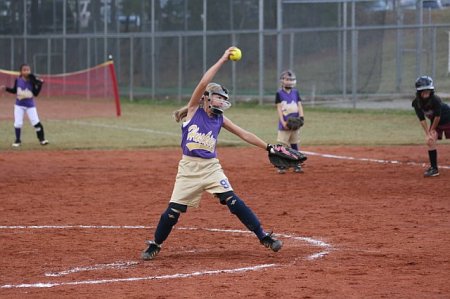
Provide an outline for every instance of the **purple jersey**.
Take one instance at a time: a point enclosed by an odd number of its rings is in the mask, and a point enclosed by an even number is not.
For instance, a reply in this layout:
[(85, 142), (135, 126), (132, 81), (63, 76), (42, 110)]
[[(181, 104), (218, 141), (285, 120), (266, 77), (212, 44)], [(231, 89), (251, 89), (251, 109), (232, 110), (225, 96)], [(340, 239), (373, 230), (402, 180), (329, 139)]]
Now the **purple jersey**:
[(210, 118), (203, 108), (198, 108), (191, 120), (182, 124), (182, 137), (181, 146), (184, 155), (193, 157), (197, 157), (206, 159), (217, 158), (216, 149), (217, 140), (223, 123), (223, 115), (214, 115)]
[[(31, 82), (31, 81), (24, 80), (22, 77), (18, 77), (16, 81), (17, 84), (16, 89), (17, 87), (17, 92), (16, 105), (29, 108), (35, 107), (35, 105), (32, 90), (33, 90), (33, 86)], [(28, 94), (28, 96), (24, 97), (23, 98), (24, 94)], [(22, 99), (18, 98), (22, 97)]]
[[(299, 92), (295, 87), (289, 93), (282, 89), (277, 91), (275, 103), (281, 105), (283, 116), (284, 121), (287, 121), (288, 117), (299, 117), (299, 113), (298, 104), (301, 100)], [(279, 120), (278, 130), (285, 130)]]

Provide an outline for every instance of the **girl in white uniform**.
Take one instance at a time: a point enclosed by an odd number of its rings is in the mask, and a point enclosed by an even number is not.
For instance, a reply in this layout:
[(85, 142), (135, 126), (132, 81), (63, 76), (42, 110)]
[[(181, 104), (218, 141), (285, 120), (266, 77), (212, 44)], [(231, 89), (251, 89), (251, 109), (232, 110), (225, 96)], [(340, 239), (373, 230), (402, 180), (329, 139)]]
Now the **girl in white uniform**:
[(15, 140), (12, 146), (17, 147), (21, 146), (21, 130), (23, 123), (24, 115), (27, 114), (32, 126), (35, 128), (38, 139), (41, 145), (46, 145), (49, 143), (45, 138), (43, 125), (40, 122), (35, 104), (34, 97), (38, 96), (42, 87), (43, 81), (38, 79), (31, 73), (30, 65), (24, 64), (20, 66), (20, 76), (16, 79), (13, 87), (0, 86), (0, 89), (16, 95), (16, 102), (14, 108), (14, 116)]

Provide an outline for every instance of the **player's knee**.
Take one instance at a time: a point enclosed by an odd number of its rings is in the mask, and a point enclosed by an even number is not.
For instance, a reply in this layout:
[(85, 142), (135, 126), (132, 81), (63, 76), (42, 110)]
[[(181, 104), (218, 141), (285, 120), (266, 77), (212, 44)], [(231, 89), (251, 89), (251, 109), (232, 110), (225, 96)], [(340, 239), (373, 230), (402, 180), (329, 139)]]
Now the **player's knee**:
[(21, 129), (23, 126), (23, 122), (15, 121), (14, 124), (14, 128), (19, 129)]
[(221, 203), (222, 204), (227, 205), (231, 213), (236, 215), (237, 214), (241, 211), (246, 208), (244, 201), (239, 198), (233, 191), (217, 194)]
[(225, 205), (227, 205), (227, 201), (233, 198), (235, 195), (233, 191), (227, 191), (229, 192), (220, 193), (216, 193), (215, 195), (219, 200), (220, 204)]
[(169, 224), (170, 226), (174, 226), (178, 221), (180, 214), (181, 213), (171, 208), (167, 208), (166, 211), (161, 214), (160, 222), (161, 220), (161, 222)]
[(245, 202), (241, 199), (232, 191), (224, 193), (217, 194), (220, 200), (226, 204), (232, 214), (236, 215), (241, 221), (251, 232), (260, 227), (260, 223), (257, 217), (245, 203)]
[(435, 139), (429, 139), (427, 142), (427, 143), (429, 150), (433, 150), (437, 147), (436, 146), (437, 143)]
[(163, 221), (173, 226), (177, 223), (181, 213), (183, 213), (187, 211), (187, 207), (188, 206), (175, 203), (170, 203), (168, 207), (165, 212), (161, 214), (161, 221)]
[(37, 123), (33, 125), (35, 129), (36, 132), (42, 131), (43, 129), (43, 127), (41, 123), (39, 122), (37, 122)]

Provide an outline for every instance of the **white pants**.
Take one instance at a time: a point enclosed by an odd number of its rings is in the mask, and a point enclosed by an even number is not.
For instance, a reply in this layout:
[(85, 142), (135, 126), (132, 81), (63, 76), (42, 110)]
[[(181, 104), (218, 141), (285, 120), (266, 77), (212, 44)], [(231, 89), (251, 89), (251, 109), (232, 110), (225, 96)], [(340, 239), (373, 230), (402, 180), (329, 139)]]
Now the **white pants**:
[(33, 127), (40, 122), (37, 111), (36, 107), (34, 107), (30, 108), (16, 105), (14, 107), (14, 119), (15, 117), (14, 126), (16, 128), (22, 128), (23, 125), (23, 121), (25, 113), (26, 113), (29, 119), (31, 124)]

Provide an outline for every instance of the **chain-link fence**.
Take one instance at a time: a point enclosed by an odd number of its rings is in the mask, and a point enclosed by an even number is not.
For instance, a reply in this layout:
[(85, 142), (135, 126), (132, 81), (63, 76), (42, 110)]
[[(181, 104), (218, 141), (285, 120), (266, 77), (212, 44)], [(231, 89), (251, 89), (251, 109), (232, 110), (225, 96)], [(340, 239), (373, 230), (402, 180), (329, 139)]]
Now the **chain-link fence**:
[[(227, 64), (215, 79), (230, 88), (235, 99), (260, 101), (271, 100), (278, 86), (278, 75), (283, 69), (290, 68), (296, 72), (299, 88), (307, 101), (317, 101), (323, 99), (359, 101), (380, 96), (390, 97), (394, 94), (411, 93), (414, 80), (420, 74), (428, 74), (434, 77), (439, 89), (450, 90), (448, 62), (449, 52), (450, 8), (442, 6), (441, 1), (403, 0), (368, 1), (354, 0), (154, 0), (82, 0), (72, 1), (50, 0), (46, 1), (22, 0), (10, 1), (0, 0), (0, 21), (1, 27), (0, 68), (15, 69), (23, 62), (29, 62), (37, 73), (48, 74), (74, 72), (104, 62), (110, 53), (114, 58), (122, 96), (132, 99), (139, 97), (152, 98), (181, 98), (189, 96), (205, 69), (217, 60), (228, 46), (235, 45), (243, 50), (243, 58), (240, 62)], [(429, 2), (437, 2), (436, 6), (429, 7)]]

